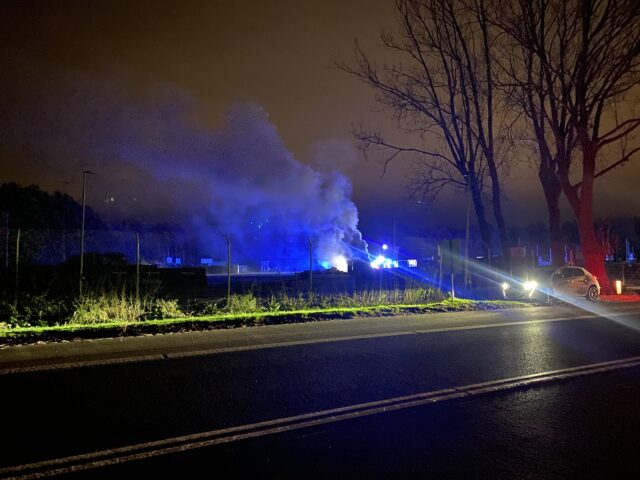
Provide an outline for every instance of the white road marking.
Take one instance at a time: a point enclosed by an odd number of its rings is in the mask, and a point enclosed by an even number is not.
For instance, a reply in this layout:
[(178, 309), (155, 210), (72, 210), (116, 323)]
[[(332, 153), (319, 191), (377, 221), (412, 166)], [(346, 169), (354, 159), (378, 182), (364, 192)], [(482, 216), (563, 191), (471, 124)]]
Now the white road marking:
[[(490, 323), (479, 325), (470, 325), (429, 329), (414, 329), (410, 330), (324, 338), (257, 344), (189, 351), (187, 352), (163, 353), (148, 355), (86, 361), (53, 363), (23, 367), (0, 367), (0, 375), (16, 374), (88, 367), (116, 365), (131, 363), (178, 359), (227, 353), (295, 346), (299, 346), (344, 341), (350, 341), (408, 335), (440, 333), (446, 332), (506, 327), (576, 320), (582, 320), (599, 318), (607, 319), (601, 315), (593, 314), (588, 315), (561, 317), (548, 319)], [(638, 315), (634, 312), (611, 314), (607, 317)]]
[(488, 393), (509, 390), (615, 370), (640, 366), (640, 355), (617, 360), (549, 371), (421, 393), (304, 414), (239, 426), (138, 444), (61, 458), (8, 467), (0, 468), (0, 476), (23, 480), (47, 477), (92, 469), (222, 444), (259, 437), (393, 411), (465, 397), (471, 397)]

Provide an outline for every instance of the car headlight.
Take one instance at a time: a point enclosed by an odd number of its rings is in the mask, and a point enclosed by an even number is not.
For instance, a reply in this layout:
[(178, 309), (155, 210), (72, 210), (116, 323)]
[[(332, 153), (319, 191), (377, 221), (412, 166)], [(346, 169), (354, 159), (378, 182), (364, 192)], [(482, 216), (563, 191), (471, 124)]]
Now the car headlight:
[(504, 283), (503, 281), (502, 286), (503, 291), (505, 291), (509, 288), (509, 284), (505, 282)]
[(525, 290), (533, 290), (537, 288), (538, 284), (536, 281), (526, 281), (523, 285)]

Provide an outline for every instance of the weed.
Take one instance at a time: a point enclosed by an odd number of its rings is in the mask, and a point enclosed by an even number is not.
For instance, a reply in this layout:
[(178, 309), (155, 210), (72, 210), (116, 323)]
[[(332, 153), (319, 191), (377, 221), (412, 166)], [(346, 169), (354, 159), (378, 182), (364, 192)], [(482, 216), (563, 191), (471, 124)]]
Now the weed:
[(179, 318), (186, 316), (179, 307), (177, 300), (168, 300), (156, 298), (155, 299), (144, 302), (144, 309), (146, 313), (144, 315), (145, 319), (156, 319)]
[(144, 317), (145, 311), (142, 302), (136, 299), (130, 299), (123, 295), (101, 295), (99, 296), (88, 296), (76, 301), (75, 308), (69, 322), (73, 324), (83, 324), (102, 323), (118, 320), (128, 323), (135, 322)]
[(249, 313), (256, 312), (261, 310), (258, 305), (258, 300), (253, 294), (249, 293), (250, 294), (231, 295), (227, 304), (226, 307), (227, 312), (232, 313)]

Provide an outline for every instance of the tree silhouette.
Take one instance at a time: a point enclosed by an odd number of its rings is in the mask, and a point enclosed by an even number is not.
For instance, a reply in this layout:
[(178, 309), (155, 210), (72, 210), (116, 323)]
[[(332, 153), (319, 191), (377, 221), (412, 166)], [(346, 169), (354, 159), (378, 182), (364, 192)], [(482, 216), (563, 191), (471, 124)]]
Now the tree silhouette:
[(555, 198), (559, 184), (571, 207), (577, 221), (586, 268), (597, 276), (606, 293), (610, 288), (604, 264), (604, 250), (598, 239), (594, 226), (593, 208), (594, 180), (633, 159), (640, 151), (640, 146), (629, 145), (630, 136), (640, 125), (640, 117), (634, 116), (632, 109), (622, 107), (629, 94), (640, 82), (640, 11), (636, 0), (515, 0), (500, 3), (496, 1), (498, 14), (494, 20), (518, 47), (517, 53), (525, 60), (519, 62), (513, 55), (510, 61), (520, 65), (521, 70), (511, 68), (528, 115), (532, 122), (539, 148), (543, 188)]
[(430, 202), (446, 187), (469, 188), (485, 252), (491, 247), (491, 229), (485, 209), (485, 189), (489, 188), (493, 213), (499, 232), (504, 254), (508, 254), (508, 233), (502, 210), (502, 193), (500, 178), (504, 160), (503, 152), (508, 125), (504, 116), (499, 114), (494, 91), (494, 38), (484, 0), (426, 0), (422, 1), (396, 0), (396, 9), (399, 28), (397, 34), (382, 33), (383, 46), (398, 58), (395, 64), (379, 66), (357, 45), (353, 62), (338, 62), (337, 66), (375, 89), (377, 100), (392, 111), (401, 131), (412, 135), (418, 145), (399, 145), (388, 142), (382, 134), (362, 127), (355, 132), (365, 153), (372, 149), (381, 149), (385, 155), (385, 167), (400, 155), (411, 154), (416, 160), (410, 187), (413, 194)]

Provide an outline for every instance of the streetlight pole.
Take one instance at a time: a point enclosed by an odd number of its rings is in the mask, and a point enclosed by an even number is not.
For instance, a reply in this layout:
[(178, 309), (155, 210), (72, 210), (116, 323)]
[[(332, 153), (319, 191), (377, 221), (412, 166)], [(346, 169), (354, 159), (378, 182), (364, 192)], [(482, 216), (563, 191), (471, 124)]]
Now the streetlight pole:
[(80, 261), (79, 280), (79, 296), (82, 297), (83, 293), (83, 278), (84, 256), (85, 223), (86, 201), (86, 181), (87, 175), (95, 173), (89, 170), (84, 170), (82, 173), (83, 177), (82, 188), (82, 209), (81, 232)]

